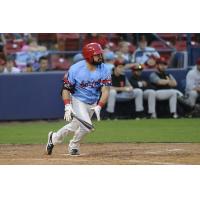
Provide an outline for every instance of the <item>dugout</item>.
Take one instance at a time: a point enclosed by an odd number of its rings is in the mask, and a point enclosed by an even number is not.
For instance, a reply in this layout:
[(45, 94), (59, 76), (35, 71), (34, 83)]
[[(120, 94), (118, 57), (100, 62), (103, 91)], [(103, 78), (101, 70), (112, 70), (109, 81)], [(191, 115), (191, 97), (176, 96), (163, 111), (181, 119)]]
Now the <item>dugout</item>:
[[(9, 75), (3, 74), (0, 75), (0, 121), (17, 120), (46, 120), (63, 118), (64, 111), (62, 110), (64, 109), (62, 100), (60, 96), (60, 92), (62, 81), (61, 81), (64, 75), (64, 71), (53, 71), (55, 72), (34, 73), (12, 74)], [(122, 118), (128, 118), (134, 115), (134, 103), (129, 101), (125, 101), (119, 100), (116, 106), (117, 115)], [(176, 79), (178, 83), (178, 88), (184, 93), (184, 82), (188, 69), (168, 69), (169, 72), (173, 74)], [(148, 76), (153, 71), (147, 70), (143, 72), (143, 76)], [(130, 77), (131, 71), (127, 71), (126, 75)], [(160, 108), (166, 108), (166, 104), (165, 106), (157, 106)]]

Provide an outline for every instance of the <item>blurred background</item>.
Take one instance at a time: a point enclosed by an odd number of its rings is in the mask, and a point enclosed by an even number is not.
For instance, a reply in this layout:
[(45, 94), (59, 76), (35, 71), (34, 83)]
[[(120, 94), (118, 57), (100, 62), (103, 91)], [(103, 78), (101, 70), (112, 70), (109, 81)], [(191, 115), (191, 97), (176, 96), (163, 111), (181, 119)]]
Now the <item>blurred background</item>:
[[(81, 52), (83, 45), (92, 42), (97, 42), (101, 44), (104, 50), (104, 60), (112, 70), (114, 62), (118, 61), (126, 65), (126, 72), (129, 73), (131, 64), (137, 63), (143, 65), (144, 71), (147, 74), (156, 68), (154, 60), (158, 57), (162, 56), (167, 60), (168, 66), (168, 70), (176, 77), (178, 84), (178, 89), (184, 93), (185, 87), (185, 78), (188, 71), (196, 64), (197, 60), (200, 56), (200, 33), (0, 33), (0, 121), (11, 120), (50, 119), (54, 119), (61, 118), (63, 114), (63, 105), (60, 96), (61, 81), (65, 72), (69, 69), (71, 65), (83, 59)], [(146, 52), (146, 57), (141, 57), (144, 47)], [(127, 115), (125, 110), (121, 111)]]

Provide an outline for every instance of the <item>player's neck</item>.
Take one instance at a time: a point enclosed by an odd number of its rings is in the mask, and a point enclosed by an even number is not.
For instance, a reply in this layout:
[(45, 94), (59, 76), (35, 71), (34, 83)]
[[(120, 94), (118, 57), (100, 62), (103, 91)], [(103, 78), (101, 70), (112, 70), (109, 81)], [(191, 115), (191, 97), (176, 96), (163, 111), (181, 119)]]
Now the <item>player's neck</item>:
[(89, 63), (87, 63), (87, 67), (89, 71), (95, 71), (96, 70), (96, 66)]

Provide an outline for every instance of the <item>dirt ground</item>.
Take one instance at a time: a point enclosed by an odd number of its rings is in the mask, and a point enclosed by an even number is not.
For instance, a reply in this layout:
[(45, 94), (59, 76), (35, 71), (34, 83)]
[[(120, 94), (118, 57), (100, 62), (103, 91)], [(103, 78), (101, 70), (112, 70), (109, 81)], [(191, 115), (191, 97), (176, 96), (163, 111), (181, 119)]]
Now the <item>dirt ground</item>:
[(50, 156), (46, 155), (45, 150), (45, 145), (0, 145), (0, 164), (17, 165), (23, 164), (28, 165), (80, 165), (84, 164), (93, 165), (137, 165), (163, 165), (190, 164), (200, 164), (200, 143), (189, 144), (191, 143), (112, 143), (108, 144), (81, 144), (81, 156), (72, 156), (68, 155), (67, 149), (66, 145), (59, 145), (55, 147), (52, 155)]

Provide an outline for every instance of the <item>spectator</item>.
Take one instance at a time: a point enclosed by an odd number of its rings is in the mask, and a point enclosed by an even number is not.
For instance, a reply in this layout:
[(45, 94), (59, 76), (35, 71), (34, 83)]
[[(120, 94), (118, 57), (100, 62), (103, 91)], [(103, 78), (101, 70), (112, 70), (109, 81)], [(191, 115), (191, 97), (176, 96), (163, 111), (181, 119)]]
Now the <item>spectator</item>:
[(4, 71), (5, 66), (1, 64), (0, 65), (0, 73), (3, 73)]
[(113, 69), (112, 78), (112, 87), (111, 87), (109, 96), (106, 110), (109, 118), (113, 119), (114, 117), (114, 111), (117, 98), (128, 100), (131, 99), (135, 99), (136, 113), (136, 115), (138, 118), (142, 116), (143, 108), (143, 93), (141, 89), (137, 88), (133, 88), (130, 84), (127, 78), (123, 75), (124, 65), (123, 63), (116, 62), (115, 64), (115, 68)]
[(139, 43), (139, 47), (137, 48), (132, 56), (132, 61), (133, 63), (144, 64), (144, 67), (147, 68), (151, 68), (155, 67), (156, 63), (156, 61), (155, 60), (160, 57), (159, 53), (153, 48), (152, 47), (148, 47), (147, 44), (148, 44), (147, 41), (146, 37), (143, 34), (140, 38)]
[(3, 73), (5, 67), (5, 63), (4, 59), (1, 59), (0, 57), (0, 73)]
[(46, 57), (41, 57), (39, 60), (39, 68), (35, 71), (40, 72), (45, 72), (50, 70), (49, 67), (48, 58)]
[(88, 33), (85, 38), (83, 42), (83, 45), (85, 45), (89, 43), (98, 43), (103, 47), (101, 48), (105, 48), (105, 47), (108, 42), (106, 38), (101, 34), (95, 33)]
[(23, 70), (23, 72), (33, 72), (34, 71), (33, 68), (32, 64), (30, 63), (29, 62)]
[(121, 41), (123, 42), (120, 42), (118, 46), (119, 46), (119, 48), (118, 55), (120, 51), (122, 57), (124, 58), (125, 62), (126, 63), (130, 63), (131, 61), (131, 56), (129, 51), (130, 43), (125, 41)]
[(47, 48), (44, 46), (42, 46), (38, 45), (37, 40), (34, 38), (30, 38), (32, 39), (29, 39), (28, 43), (23, 46), (21, 52), (16, 53), (16, 59), (15, 61), (17, 66), (24, 71), (24, 68), (26, 68), (27, 64), (32, 64), (33, 68), (36, 69), (39, 67), (37, 65), (40, 58), (41, 57), (47, 56), (48, 54)]
[(106, 65), (111, 72), (112, 72), (113, 68), (114, 68), (115, 58), (116, 58), (115, 54), (111, 51), (108, 51), (103, 54), (104, 60), (105, 65)]
[(82, 54), (83, 53), (80, 53), (76, 54), (73, 58), (73, 64), (74, 64), (82, 60), (84, 60), (84, 58)]
[(104, 51), (109, 51), (116, 52), (118, 47), (117, 46), (116, 44), (112, 42), (108, 42), (105, 47)]
[(142, 75), (143, 66), (138, 64), (132, 67), (132, 75), (129, 80), (129, 81), (133, 88), (139, 88), (143, 90), (143, 95), (144, 99), (148, 101), (148, 113), (150, 117), (150, 118), (155, 119), (157, 117), (156, 114), (156, 93), (154, 89), (154, 88), (149, 81), (143, 78), (142, 79), (141, 73)]
[(42, 46), (38, 45), (36, 38), (32, 38), (26, 43), (28, 44), (26, 44), (22, 47), (22, 51), (31, 52), (35, 52), (39, 51), (44, 52), (42, 51), (47, 51), (47, 48), (44, 46)]
[(166, 72), (167, 64), (166, 59), (163, 57), (161, 57), (156, 60), (156, 72), (154, 72), (150, 74), (150, 79), (151, 83), (155, 86), (156, 92), (156, 99), (159, 100), (169, 100), (169, 104), (171, 116), (174, 118), (178, 118), (177, 109), (177, 96), (183, 96), (183, 94), (179, 91), (175, 89), (174, 89), (177, 85), (177, 83), (174, 77), (170, 74)]
[(192, 107), (194, 107), (198, 98), (199, 96), (200, 98), (200, 58), (198, 58), (196, 64), (193, 69), (189, 71), (186, 77), (186, 95), (188, 95), (188, 99), (189, 103)]
[(20, 68), (19, 70), (16, 66), (15, 68), (14, 62), (11, 56), (10, 58), (9, 55), (7, 58), (6, 65), (4, 69), (3, 73), (7, 74), (12, 73), (20, 73)]

